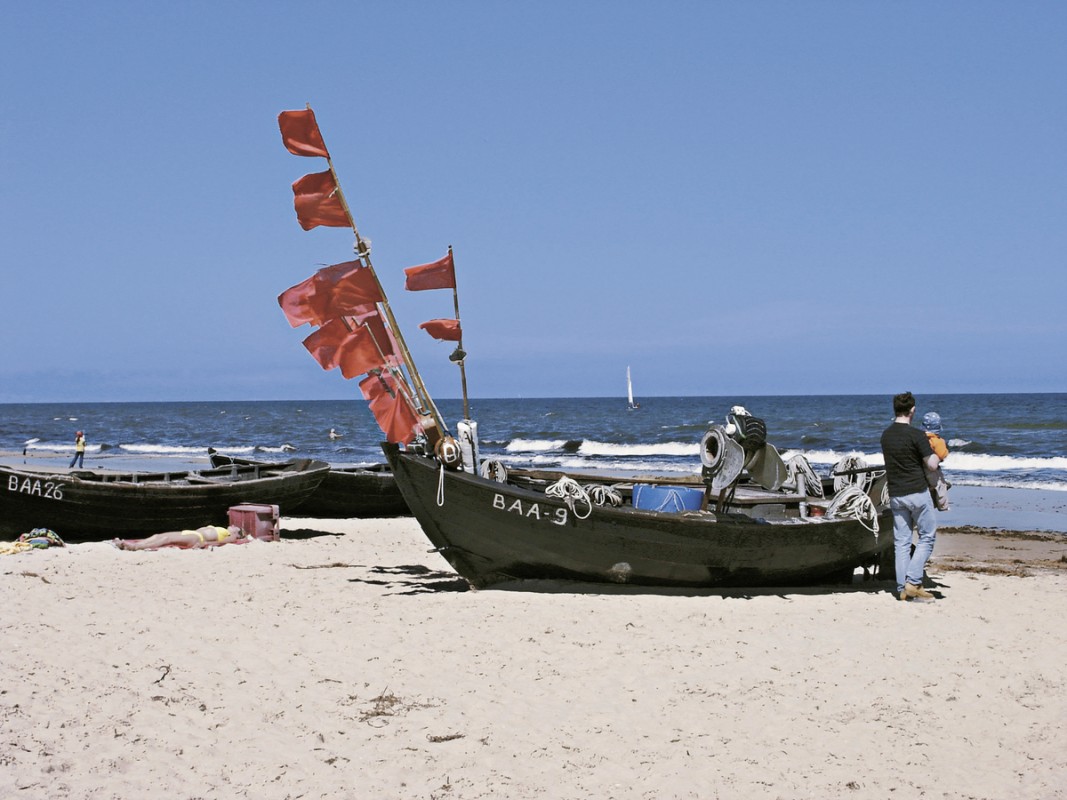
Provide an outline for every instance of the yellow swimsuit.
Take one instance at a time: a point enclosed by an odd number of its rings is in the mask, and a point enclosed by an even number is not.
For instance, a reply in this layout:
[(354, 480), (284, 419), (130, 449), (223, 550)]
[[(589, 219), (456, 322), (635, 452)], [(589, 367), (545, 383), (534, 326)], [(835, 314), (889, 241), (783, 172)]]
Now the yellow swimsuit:
[[(204, 526), (207, 527), (213, 527), (216, 532), (216, 539), (217, 543), (224, 543), (229, 537), (229, 529), (217, 526)], [(194, 535), (198, 537), (201, 544), (205, 544), (206, 542), (204, 535), (200, 530), (183, 530), (182, 534)]]

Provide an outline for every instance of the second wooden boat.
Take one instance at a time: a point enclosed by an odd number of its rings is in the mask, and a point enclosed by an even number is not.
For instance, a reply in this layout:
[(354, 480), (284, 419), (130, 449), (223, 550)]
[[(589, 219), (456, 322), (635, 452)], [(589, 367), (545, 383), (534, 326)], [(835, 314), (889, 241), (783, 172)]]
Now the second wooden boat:
[[(388, 465), (383, 463), (366, 466), (330, 466), (330, 470), (314, 492), (297, 510), (296, 516), (335, 519), (410, 516), (410, 511), (402, 496)], [(271, 463), (226, 455), (209, 448), (209, 456), (213, 466), (218, 467), (236, 463), (243, 465), (256, 464), (267, 465)]]
[(18, 535), (36, 528), (49, 528), (68, 541), (142, 537), (169, 530), (194, 529), (206, 524), (226, 524), (228, 508), (245, 503), (278, 505), (281, 514), (290, 514), (309, 498), (329, 472), (329, 465), (320, 461), (302, 459), (268, 465), (234, 465), (197, 471), (129, 473), (85, 470), (44, 472), (0, 467), (0, 535)]

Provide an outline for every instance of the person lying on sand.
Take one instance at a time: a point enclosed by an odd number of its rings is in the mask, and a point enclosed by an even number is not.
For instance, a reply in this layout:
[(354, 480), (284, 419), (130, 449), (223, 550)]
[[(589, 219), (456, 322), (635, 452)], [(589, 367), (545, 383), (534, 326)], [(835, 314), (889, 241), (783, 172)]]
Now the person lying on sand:
[(247, 535), (240, 527), (232, 525), (228, 527), (206, 525), (195, 530), (172, 531), (155, 534), (143, 539), (133, 539), (129, 540), (115, 539), (111, 542), (116, 548), (124, 550), (150, 550), (165, 547), (175, 547), (187, 549), (210, 547), (228, 543), (247, 541)]

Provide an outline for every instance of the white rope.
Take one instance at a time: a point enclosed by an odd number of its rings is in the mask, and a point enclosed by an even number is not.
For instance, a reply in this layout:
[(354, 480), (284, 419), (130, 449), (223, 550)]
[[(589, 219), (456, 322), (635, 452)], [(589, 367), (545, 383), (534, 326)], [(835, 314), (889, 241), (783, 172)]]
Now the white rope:
[(439, 480), (436, 500), (438, 507), (443, 507), (444, 503), (444, 491), (445, 467), (443, 462), (440, 467), (439, 476)]
[(621, 494), (618, 490), (618, 485), (608, 486), (600, 484), (587, 484), (584, 488), (588, 496), (592, 502), (599, 506), (603, 506), (609, 504), (615, 507), (621, 506), (623, 501)]
[(806, 495), (823, 498), (824, 492), (822, 481), (812, 468), (804, 455), (799, 453), (790, 458), (786, 464), (787, 472), (787, 483), (791, 483), (795, 486), (798, 493), (802, 492)]
[[(573, 479), (567, 476), (562, 476), (557, 482), (544, 489), (547, 496), (561, 498), (577, 519), (586, 519), (591, 515), (593, 504), (585, 490)], [(589, 507), (583, 517), (574, 506), (576, 501), (583, 502)]]
[(874, 504), (864, 490), (856, 485), (847, 485), (835, 494), (826, 511), (826, 516), (840, 519), (855, 518), (868, 530), (878, 537), (878, 523), (877, 512)]
[(508, 473), (506, 467), (502, 462), (495, 460), (485, 460), (482, 464), (480, 470), (481, 477), (501, 483), (506, 483), (508, 479)]
[(862, 490), (866, 490), (871, 481), (871, 472), (857, 472), (852, 474), (840, 475), (835, 473), (866, 468), (867, 464), (861, 456), (855, 455), (848, 455), (836, 463), (831, 471), (834, 477), (834, 489), (835, 493), (841, 490), (846, 485), (856, 485)]

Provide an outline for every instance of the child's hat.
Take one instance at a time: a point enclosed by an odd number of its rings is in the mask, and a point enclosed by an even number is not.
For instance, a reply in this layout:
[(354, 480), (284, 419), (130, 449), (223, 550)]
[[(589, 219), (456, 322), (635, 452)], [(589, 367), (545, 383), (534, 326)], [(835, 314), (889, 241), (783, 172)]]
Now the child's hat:
[(922, 426), (925, 431), (933, 433), (940, 433), (942, 430), (942, 426), (941, 419), (938, 413), (934, 412), (928, 412), (923, 417), (922, 422)]

